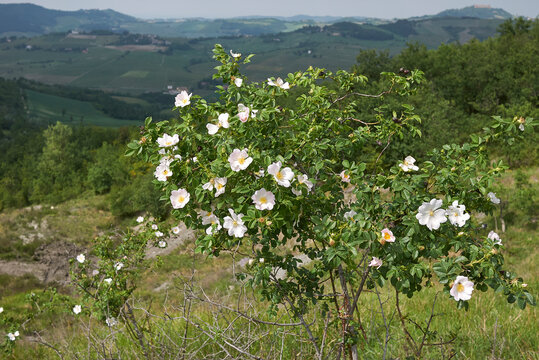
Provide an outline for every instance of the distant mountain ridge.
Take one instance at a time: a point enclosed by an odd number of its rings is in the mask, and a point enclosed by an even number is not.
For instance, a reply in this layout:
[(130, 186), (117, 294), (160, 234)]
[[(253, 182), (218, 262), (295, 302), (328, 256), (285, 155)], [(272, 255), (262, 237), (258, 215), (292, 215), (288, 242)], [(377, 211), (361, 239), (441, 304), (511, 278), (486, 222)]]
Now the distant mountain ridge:
[(69, 11), (53, 10), (29, 3), (22, 4), (0, 4), (0, 37), (13, 35), (24, 36), (32, 36), (58, 32), (66, 32), (72, 30), (82, 31), (103, 30), (118, 32), (128, 31), (132, 33), (149, 34), (168, 37), (180, 37), (195, 38), (233, 36), (256, 36), (266, 34), (273, 34), (297, 30), (307, 25), (329, 25), (345, 21), (355, 23), (387, 26), (386, 30), (396, 29), (407, 32), (414, 30), (405, 22), (438, 18), (465, 18), (494, 19), (498, 20), (511, 18), (513, 16), (505, 10), (476, 5), (460, 9), (445, 10), (435, 15), (430, 15), (406, 19), (392, 20), (353, 16), (345, 17), (298, 15), (287, 17), (267, 17), (259, 16), (241, 17), (226, 19), (204, 19), (200, 18), (178, 19), (156, 19), (150, 20), (140, 19), (111, 10), (87, 10)]

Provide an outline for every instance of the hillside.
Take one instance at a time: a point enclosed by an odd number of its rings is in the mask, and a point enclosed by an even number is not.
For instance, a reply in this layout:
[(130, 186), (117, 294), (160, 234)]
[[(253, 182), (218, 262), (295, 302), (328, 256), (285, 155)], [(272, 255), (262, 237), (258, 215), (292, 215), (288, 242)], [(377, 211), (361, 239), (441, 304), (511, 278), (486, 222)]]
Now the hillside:
[(401, 20), (394, 23), (376, 25), (342, 22), (324, 26), (310, 25), (294, 31), (253, 36), (187, 39), (183, 38), (162, 38), (154, 36), (95, 32), (75, 34), (53, 34), (27, 39), (0, 39), (0, 77), (11, 78), (22, 77), (50, 84), (59, 84), (135, 93), (150, 91), (168, 91), (168, 87), (186, 87), (208, 96), (213, 81), (209, 75), (215, 65), (209, 55), (215, 43), (221, 43), (225, 48), (244, 53), (255, 53), (257, 61), (247, 66), (246, 73), (251, 80), (260, 81), (270, 76), (282, 76), (310, 65), (329, 69), (350, 68), (356, 61), (357, 54), (363, 49), (387, 49), (394, 55), (404, 48), (408, 42), (421, 42), (433, 49), (442, 43), (459, 42), (463, 43), (475, 38), (482, 40), (495, 34), (501, 20), (435, 18), (418, 21)]
[(506, 11), (500, 8), (492, 8), (489, 6), (484, 6), (474, 5), (476, 6), (471, 6), (460, 9), (450, 9), (440, 12), (433, 17), (456, 17), (460, 18), (465, 17), (469, 17), (483, 19), (508, 19), (512, 18), (512, 15)]

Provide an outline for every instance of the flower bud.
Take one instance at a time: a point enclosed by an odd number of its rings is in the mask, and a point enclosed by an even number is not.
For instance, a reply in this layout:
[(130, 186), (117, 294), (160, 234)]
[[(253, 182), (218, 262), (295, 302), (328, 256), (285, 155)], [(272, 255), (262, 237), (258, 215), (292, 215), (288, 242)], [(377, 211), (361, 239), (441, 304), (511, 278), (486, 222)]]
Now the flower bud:
[(329, 241), (329, 246), (333, 247), (335, 244), (336, 243), (334, 239), (332, 237)]

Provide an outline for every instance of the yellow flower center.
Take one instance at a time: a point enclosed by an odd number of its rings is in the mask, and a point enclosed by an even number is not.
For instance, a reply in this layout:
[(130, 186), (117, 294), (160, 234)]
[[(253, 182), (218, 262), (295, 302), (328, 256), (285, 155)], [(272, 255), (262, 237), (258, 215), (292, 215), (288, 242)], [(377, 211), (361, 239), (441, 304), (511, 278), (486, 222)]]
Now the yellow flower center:
[(460, 282), (457, 286), (457, 292), (459, 292), (459, 293), (464, 291), (465, 289), (464, 284), (463, 286)]
[(391, 235), (387, 232), (384, 233), (384, 238), (385, 240), (389, 240), (391, 237)]
[(458, 211), (457, 213), (456, 211), (454, 214), (455, 217), (458, 217), (459, 215)]
[(431, 210), (429, 213), (430, 216), (434, 216), (434, 211)]
[(186, 104), (188, 100), (187, 98), (183, 99), (182, 98), (182, 103)]
[(243, 165), (245, 161), (245, 158), (243, 157), (239, 157), (238, 159), (238, 163), (241, 165)]
[(183, 196), (179, 196), (178, 198), (178, 202), (183, 203), (185, 201), (185, 197)]
[(282, 180), (283, 178), (283, 176), (281, 172), (279, 171), (278, 171), (275, 176), (277, 176), (275, 177), (279, 180)]
[(236, 220), (233, 220), (233, 224), (234, 228), (236, 226), (238, 226), (238, 224)]
[(263, 204), (267, 203), (267, 201), (266, 197), (261, 197), (259, 200), (260, 203)]
[(223, 185), (219, 183), (218, 182), (216, 186), (217, 190), (219, 190), (223, 188)]
[(168, 174), (168, 170), (165, 169), (163, 172), (164, 175), (167, 175)]

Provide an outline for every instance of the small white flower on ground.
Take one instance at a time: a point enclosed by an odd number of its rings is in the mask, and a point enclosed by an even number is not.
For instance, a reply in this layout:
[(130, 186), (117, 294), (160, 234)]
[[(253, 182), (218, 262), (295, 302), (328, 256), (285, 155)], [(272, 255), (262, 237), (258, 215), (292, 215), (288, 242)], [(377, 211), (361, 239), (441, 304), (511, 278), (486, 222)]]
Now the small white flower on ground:
[(237, 58), (241, 57), (242, 54), (240, 53), (235, 53), (231, 50), (230, 49), (230, 53), (233, 58)]
[(125, 265), (121, 262), (117, 262), (114, 266), (114, 267), (117, 271), (121, 270), (124, 266)]
[(85, 262), (85, 258), (86, 259), (84, 254), (79, 254), (76, 258), (77, 261), (82, 264), (83, 263)]
[(104, 281), (105, 282), (110, 285), (112, 283), (112, 279), (110, 278), (105, 278)]
[(253, 266), (255, 262), (255, 259), (249, 259), (248, 264), (249, 266)]
[(357, 215), (357, 212), (353, 211), (355, 210), (351, 210), (349, 211), (344, 213), (344, 217), (346, 220), (350, 220), (351, 219), (356, 215)]
[(382, 260), (374, 256), (369, 264), (370, 267), (376, 267), (377, 269), (382, 266), (383, 262)]
[(106, 319), (106, 324), (110, 327), (112, 327), (118, 324), (117, 320), (113, 317), (111, 317)]
[(202, 225), (211, 225), (206, 229), (206, 233), (209, 235), (218, 231), (222, 228), (219, 218), (212, 212), (207, 212), (203, 210), (200, 213), (200, 214), (202, 218)]
[(82, 311), (81, 305), (75, 305), (73, 308), (73, 313), (77, 315), (78, 314)]
[(256, 191), (251, 197), (255, 205), (255, 208), (259, 210), (272, 210), (275, 204), (275, 197), (273, 193), (262, 188), (262, 189)]
[(387, 228), (385, 228), (381, 231), (382, 239), (382, 244), (384, 244), (386, 242), (395, 242), (395, 237), (392, 232), (392, 231)]
[(238, 172), (247, 168), (253, 160), (252, 158), (248, 156), (247, 149), (240, 150), (238, 149), (234, 149), (232, 153), (230, 155), (228, 159), (229, 162), (232, 170)]
[(404, 159), (403, 163), (400, 163), (399, 166), (404, 172), (412, 171), (416, 171), (420, 169), (415, 165), (414, 164), (416, 160), (412, 156), (408, 156)]
[(270, 164), (267, 169), (269, 174), (273, 175), (274, 178), (279, 185), (286, 187), (290, 187), (291, 181), (294, 177), (294, 174), (291, 168), (286, 167), (281, 170), (282, 164), (279, 160), (278, 162)]
[(0, 313), (3, 313), (4, 309), (3, 307), (0, 307)]
[(155, 234), (156, 237), (162, 237), (164, 234), (160, 231), (156, 231)]
[(185, 90), (182, 90), (175, 98), (175, 106), (178, 107), (184, 107), (190, 104), (190, 99), (192, 94), (188, 94)]
[(243, 79), (241, 78), (236, 78), (234, 79), (234, 83), (237, 87), (241, 87), (243, 82)]
[(259, 261), (260, 263), (264, 263), (265, 261), (265, 259), (264, 258), (260, 258)]
[(209, 123), (206, 126), (210, 135), (212, 135), (216, 134), (218, 130), (222, 127), (225, 128), (229, 128), (229, 121), (228, 123), (229, 114), (227, 113), (223, 113), (218, 116), (218, 121), (217, 125)]
[(494, 242), (495, 245), (502, 245), (502, 241), (498, 234), (496, 232), (492, 231), (490, 231), (487, 237)]
[(490, 191), (487, 195), (492, 203), (497, 204), (499, 204), (501, 200), (497, 197), (495, 193), (491, 192)]
[(179, 141), (179, 135), (177, 134), (173, 134), (175, 135), (171, 136), (164, 132), (163, 137), (159, 137), (157, 140), (159, 147), (168, 147), (176, 145)]
[(242, 238), (247, 231), (247, 227), (244, 224), (242, 220), (243, 214), (235, 214), (234, 209), (228, 209), (231, 216), (225, 216), (224, 221), (223, 227), (228, 230), (228, 234), (235, 237)]
[(169, 167), (168, 165), (162, 164), (158, 166), (157, 165), (154, 175), (158, 181), (162, 181), (163, 182), (167, 181), (169, 177), (173, 175), (173, 173)]
[(457, 276), (457, 277), (450, 291), (450, 295), (453, 296), (456, 301), (463, 300), (470, 300), (471, 296), (474, 289), (474, 285), (467, 277), (463, 276)]
[(190, 199), (190, 195), (186, 190), (182, 188), (182, 189), (172, 191), (170, 196), (170, 200), (173, 208), (176, 209), (182, 208), (188, 203)]
[(349, 173), (348, 175), (344, 169), (339, 175), (341, 179), (343, 182), (350, 183), (350, 178)]
[(240, 121), (244, 123), (249, 119), (250, 113), (250, 108), (240, 103), (239, 105), (238, 103), (238, 116)]
[(177, 234), (181, 233), (179, 232), (181, 231), (179, 226), (176, 226), (171, 229), (173, 233), (177, 235)]
[(157, 230), (158, 228), (159, 227), (155, 224), (152, 224), (151, 227), (153, 230)]
[(137, 223), (142, 223), (144, 221), (144, 217), (140, 216), (138, 218), (137, 216), (137, 220), (136, 218)]
[(308, 192), (310, 192), (312, 190), (313, 184), (308, 178), (308, 176), (304, 174), (299, 174), (301, 175), (297, 175), (297, 179), (299, 184), (302, 185), (304, 185), (303, 184), (307, 186)]
[(446, 211), (443, 209), (439, 209), (444, 201), (433, 198), (429, 203), (424, 202), (418, 209), (418, 214), (415, 215), (421, 225), (426, 225), (431, 231), (439, 228), (441, 224), (447, 221), (445, 214)]
[(16, 339), (19, 335), (19, 331), (14, 331), (16, 332), (12, 333), (11, 332), (7, 334), (7, 338), (8, 337), (10, 341), (15, 341)]
[(278, 87), (284, 90), (289, 89), (290, 87), (288, 82), (285, 82), (279, 77), (274, 81), (268, 77), (267, 81), (268, 85)]
[(196, 163), (198, 160), (199, 159), (195, 156), (191, 158), (192, 161)]
[(451, 224), (460, 227), (464, 226), (467, 220), (470, 219), (470, 215), (467, 213), (465, 213), (465, 205), (459, 205), (457, 200), (455, 200), (448, 208), (446, 212), (446, 216), (449, 218)]
[(216, 190), (215, 197), (217, 197), (225, 192), (225, 187), (227, 182), (227, 178), (225, 177), (221, 177), (223, 178), (215, 178), (215, 181), (214, 186)]
[(158, 246), (161, 248), (165, 248), (167, 244), (165, 241), (162, 240), (158, 242)]

